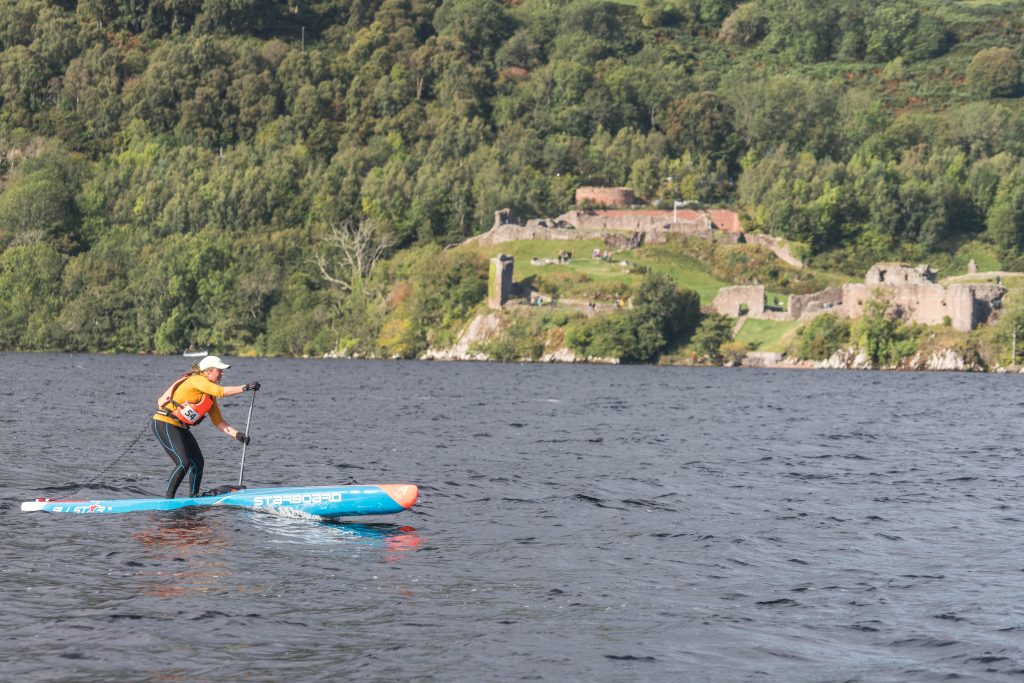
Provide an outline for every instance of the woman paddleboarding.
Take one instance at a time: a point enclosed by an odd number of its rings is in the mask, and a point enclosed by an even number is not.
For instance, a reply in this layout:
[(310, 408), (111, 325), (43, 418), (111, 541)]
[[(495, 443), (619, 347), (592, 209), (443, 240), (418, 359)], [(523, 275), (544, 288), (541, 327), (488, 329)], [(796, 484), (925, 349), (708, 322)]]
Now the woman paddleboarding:
[(158, 399), (158, 409), (152, 420), (151, 426), (158, 442), (175, 464), (175, 469), (171, 472), (165, 493), (165, 498), (173, 498), (178, 487), (187, 473), (190, 483), (189, 488), (190, 496), (194, 497), (199, 495), (204, 465), (204, 459), (197, 441), (190, 429), (208, 416), (216, 428), (244, 444), (248, 444), (250, 440), (248, 435), (232, 427), (223, 420), (216, 398), (237, 395), (250, 390), (257, 391), (260, 387), (259, 382), (227, 387), (219, 385), (225, 370), (231, 367), (216, 356), (206, 356), (185, 375), (174, 382)]

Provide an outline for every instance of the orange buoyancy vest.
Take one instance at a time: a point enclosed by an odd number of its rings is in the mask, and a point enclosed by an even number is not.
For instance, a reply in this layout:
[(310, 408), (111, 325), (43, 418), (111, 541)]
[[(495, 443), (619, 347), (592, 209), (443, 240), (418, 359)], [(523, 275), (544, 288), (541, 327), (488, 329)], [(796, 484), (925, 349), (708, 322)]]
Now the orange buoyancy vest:
[(202, 421), (213, 406), (215, 401), (211, 395), (204, 394), (202, 399), (197, 403), (186, 402), (182, 404), (179, 404), (172, 399), (168, 402), (176, 407), (168, 414), (186, 425), (193, 426)]
[[(191, 373), (185, 375), (171, 385), (164, 393), (158, 402), (160, 406), (159, 412), (180, 422), (188, 427), (194, 426), (200, 423), (214, 406), (214, 398), (208, 394), (203, 394), (201, 400), (195, 403), (187, 401), (180, 404), (171, 397), (179, 386), (193, 375)], [(167, 409), (168, 405), (173, 406), (173, 409)]]

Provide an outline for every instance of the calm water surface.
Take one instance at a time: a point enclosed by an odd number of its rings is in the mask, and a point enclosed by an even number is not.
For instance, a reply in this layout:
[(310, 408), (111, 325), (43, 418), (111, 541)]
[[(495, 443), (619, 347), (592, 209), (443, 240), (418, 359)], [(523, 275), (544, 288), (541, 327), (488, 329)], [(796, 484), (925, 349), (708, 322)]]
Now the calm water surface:
[[(591, 680), (850, 681), (1019, 680), (1024, 674), (1024, 569), (1020, 423), (1023, 406), (1020, 376), (342, 361), (229, 359), (228, 385), (260, 379), (245, 470), (248, 486), (409, 482), (421, 485), (421, 502), (410, 512), (351, 523), (322, 523), (226, 509), (90, 517), (21, 513), (20, 501), (43, 495), (120, 497), (160, 495), (171, 463), (148, 434), (111, 466), (146, 425), (154, 399), (189, 362), (180, 358), (0, 353), (0, 618), (0, 681), (286, 680), (433, 681)], [(198, 432), (207, 459), (207, 487), (238, 479), (239, 445), (204, 424)], [(243, 428), (249, 394), (222, 402), (226, 420)]]

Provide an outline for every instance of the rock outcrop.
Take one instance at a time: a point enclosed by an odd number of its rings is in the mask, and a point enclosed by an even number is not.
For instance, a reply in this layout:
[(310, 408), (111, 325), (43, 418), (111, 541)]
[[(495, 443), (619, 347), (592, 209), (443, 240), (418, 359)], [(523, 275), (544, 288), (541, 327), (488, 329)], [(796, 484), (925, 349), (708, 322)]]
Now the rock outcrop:
[(985, 369), (974, 356), (967, 356), (953, 349), (940, 349), (924, 353), (918, 353), (891, 367), (875, 368), (863, 350), (851, 346), (837, 351), (829, 358), (819, 363), (816, 367), (826, 369), (872, 369), (926, 371), (984, 371)]
[(488, 360), (487, 355), (471, 352), (471, 348), (475, 345), (492, 339), (502, 332), (503, 319), (500, 315), (493, 313), (486, 313), (478, 316), (470, 322), (454, 346), (446, 349), (428, 349), (420, 358), (427, 360)]

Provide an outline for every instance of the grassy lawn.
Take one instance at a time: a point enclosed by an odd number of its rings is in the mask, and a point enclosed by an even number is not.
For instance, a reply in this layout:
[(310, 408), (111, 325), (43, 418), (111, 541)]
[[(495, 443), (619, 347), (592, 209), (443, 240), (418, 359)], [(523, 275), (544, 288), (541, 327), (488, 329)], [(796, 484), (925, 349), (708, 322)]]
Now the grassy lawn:
[(1018, 292), (1024, 288), (1024, 275), (1012, 275), (1002, 278), (1001, 279), (1001, 284), (1009, 290), (1012, 291), (1016, 290)]
[(776, 307), (784, 310), (788, 310), (789, 304), (789, 295), (779, 292), (774, 292), (767, 289), (765, 293), (766, 304), (770, 307)]
[[(480, 248), (480, 252), (490, 258), (502, 253), (515, 257), (513, 276), (515, 282), (531, 281), (536, 291), (557, 290), (558, 298), (576, 298), (608, 300), (614, 290), (627, 290), (641, 281), (643, 275), (631, 271), (629, 265), (640, 266), (671, 277), (680, 286), (697, 292), (702, 305), (710, 305), (720, 289), (734, 284), (711, 275), (708, 266), (696, 258), (677, 250), (668, 250), (662, 245), (613, 252), (613, 258), (607, 261), (592, 258), (593, 249), (607, 249), (601, 240), (518, 240)], [(771, 289), (766, 289), (766, 301), (770, 306), (788, 307), (789, 294)], [(554, 260), (562, 249), (570, 252), (574, 255), (566, 264), (550, 263), (534, 265), (532, 259)], [(839, 279), (820, 275), (823, 284)]]
[[(594, 249), (606, 249), (601, 240), (519, 240), (483, 248), (481, 252), (490, 258), (502, 253), (513, 256), (515, 260), (513, 280), (517, 282), (533, 278), (540, 282), (558, 282), (561, 297), (586, 296), (583, 291), (588, 283), (596, 285), (621, 283), (632, 284), (639, 282), (642, 276), (629, 271), (621, 262), (641, 265), (671, 277), (681, 286), (698, 292), (702, 304), (710, 304), (720, 288), (729, 284), (708, 275), (700, 262), (690, 257), (678, 257), (670, 261), (646, 258), (643, 249), (615, 252), (613, 260), (607, 261), (590, 258)], [(555, 259), (561, 250), (571, 251), (573, 256), (569, 263), (537, 265), (531, 263), (531, 259)]]
[(745, 322), (735, 339), (745, 343), (754, 351), (771, 351), (780, 352), (785, 351), (795, 336), (798, 329), (802, 324), (798, 321), (778, 321), (750, 319)]
[[(600, 240), (517, 240), (482, 248), (481, 250), (489, 259), (502, 253), (515, 257), (514, 280), (519, 281), (528, 277), (556, 269), (584, 270), (583, 262), (593, 261), (590, 257), (594, 249), (605, 249), (605, 244)], [(620, 275), (622, 268), (610, 263), (595, 262), (585, 267), (587, 274), (599, 278)], [(531, 259), (556, 259), (561, 250), (572, 252), (573, 257), (568, 264), (532, 265)], [(604, 268), (597, 264), (604, 264)]]
[[(953, 284), (979, 284), (986, 283), (1000, 284), (1012, 292), (1024, 288), (1024, 274), (1017, 273), (1004, 275), (993, 275), (985, 273), (979, 273), (975, 275), (970, 275), (960, 276), (940, 281), (940, 284), (946, 285)], [(996, 281), (998, 277), (998, 283)]]
[(618, 254), (623, 258), (649, 268), (654, 272), (665, 274), (672, 278), (682, 287), (696, 291), (700, 296), (701, 304), (706, 305), (710, 304), (721, 288), (731, 284), (717, 279), (705, 272), (705, 267), (697, 260), (687, 256), (677, 256), (670, 261), (658, 258), (654, 259), (648, 258), (642, 249), (633, 251), (625, 251)]
[[(514, 257), (513, 281), (517, 283), (529, 282), (532, 289), (538, 293), (561, 298), (582, 299), (598, 301), (611, 301), (629, 291), (640, 278), (638, 274), (633, 274), (617, 260), (607, 261), (592, 258), (593, 249), (606, 249), (602, 240), (522, 240), (501, 243), (480, 250), (489, 258), (503, 253)], [(533, 259), (554, 261), (563, 249), (573, 255), (568, 263), (532, 263)]]
[(966, 243), (959, 248), (954, 256), (954, 265), (950, 272), (939, 272), (943, 276), (952, 276), (967, 274), (967, 265), (972, 258), (975, 262), (978, 272), (985, 272), (1002, 271), (1002, 265), (992, 246), (979, 241), (972, 241)]

